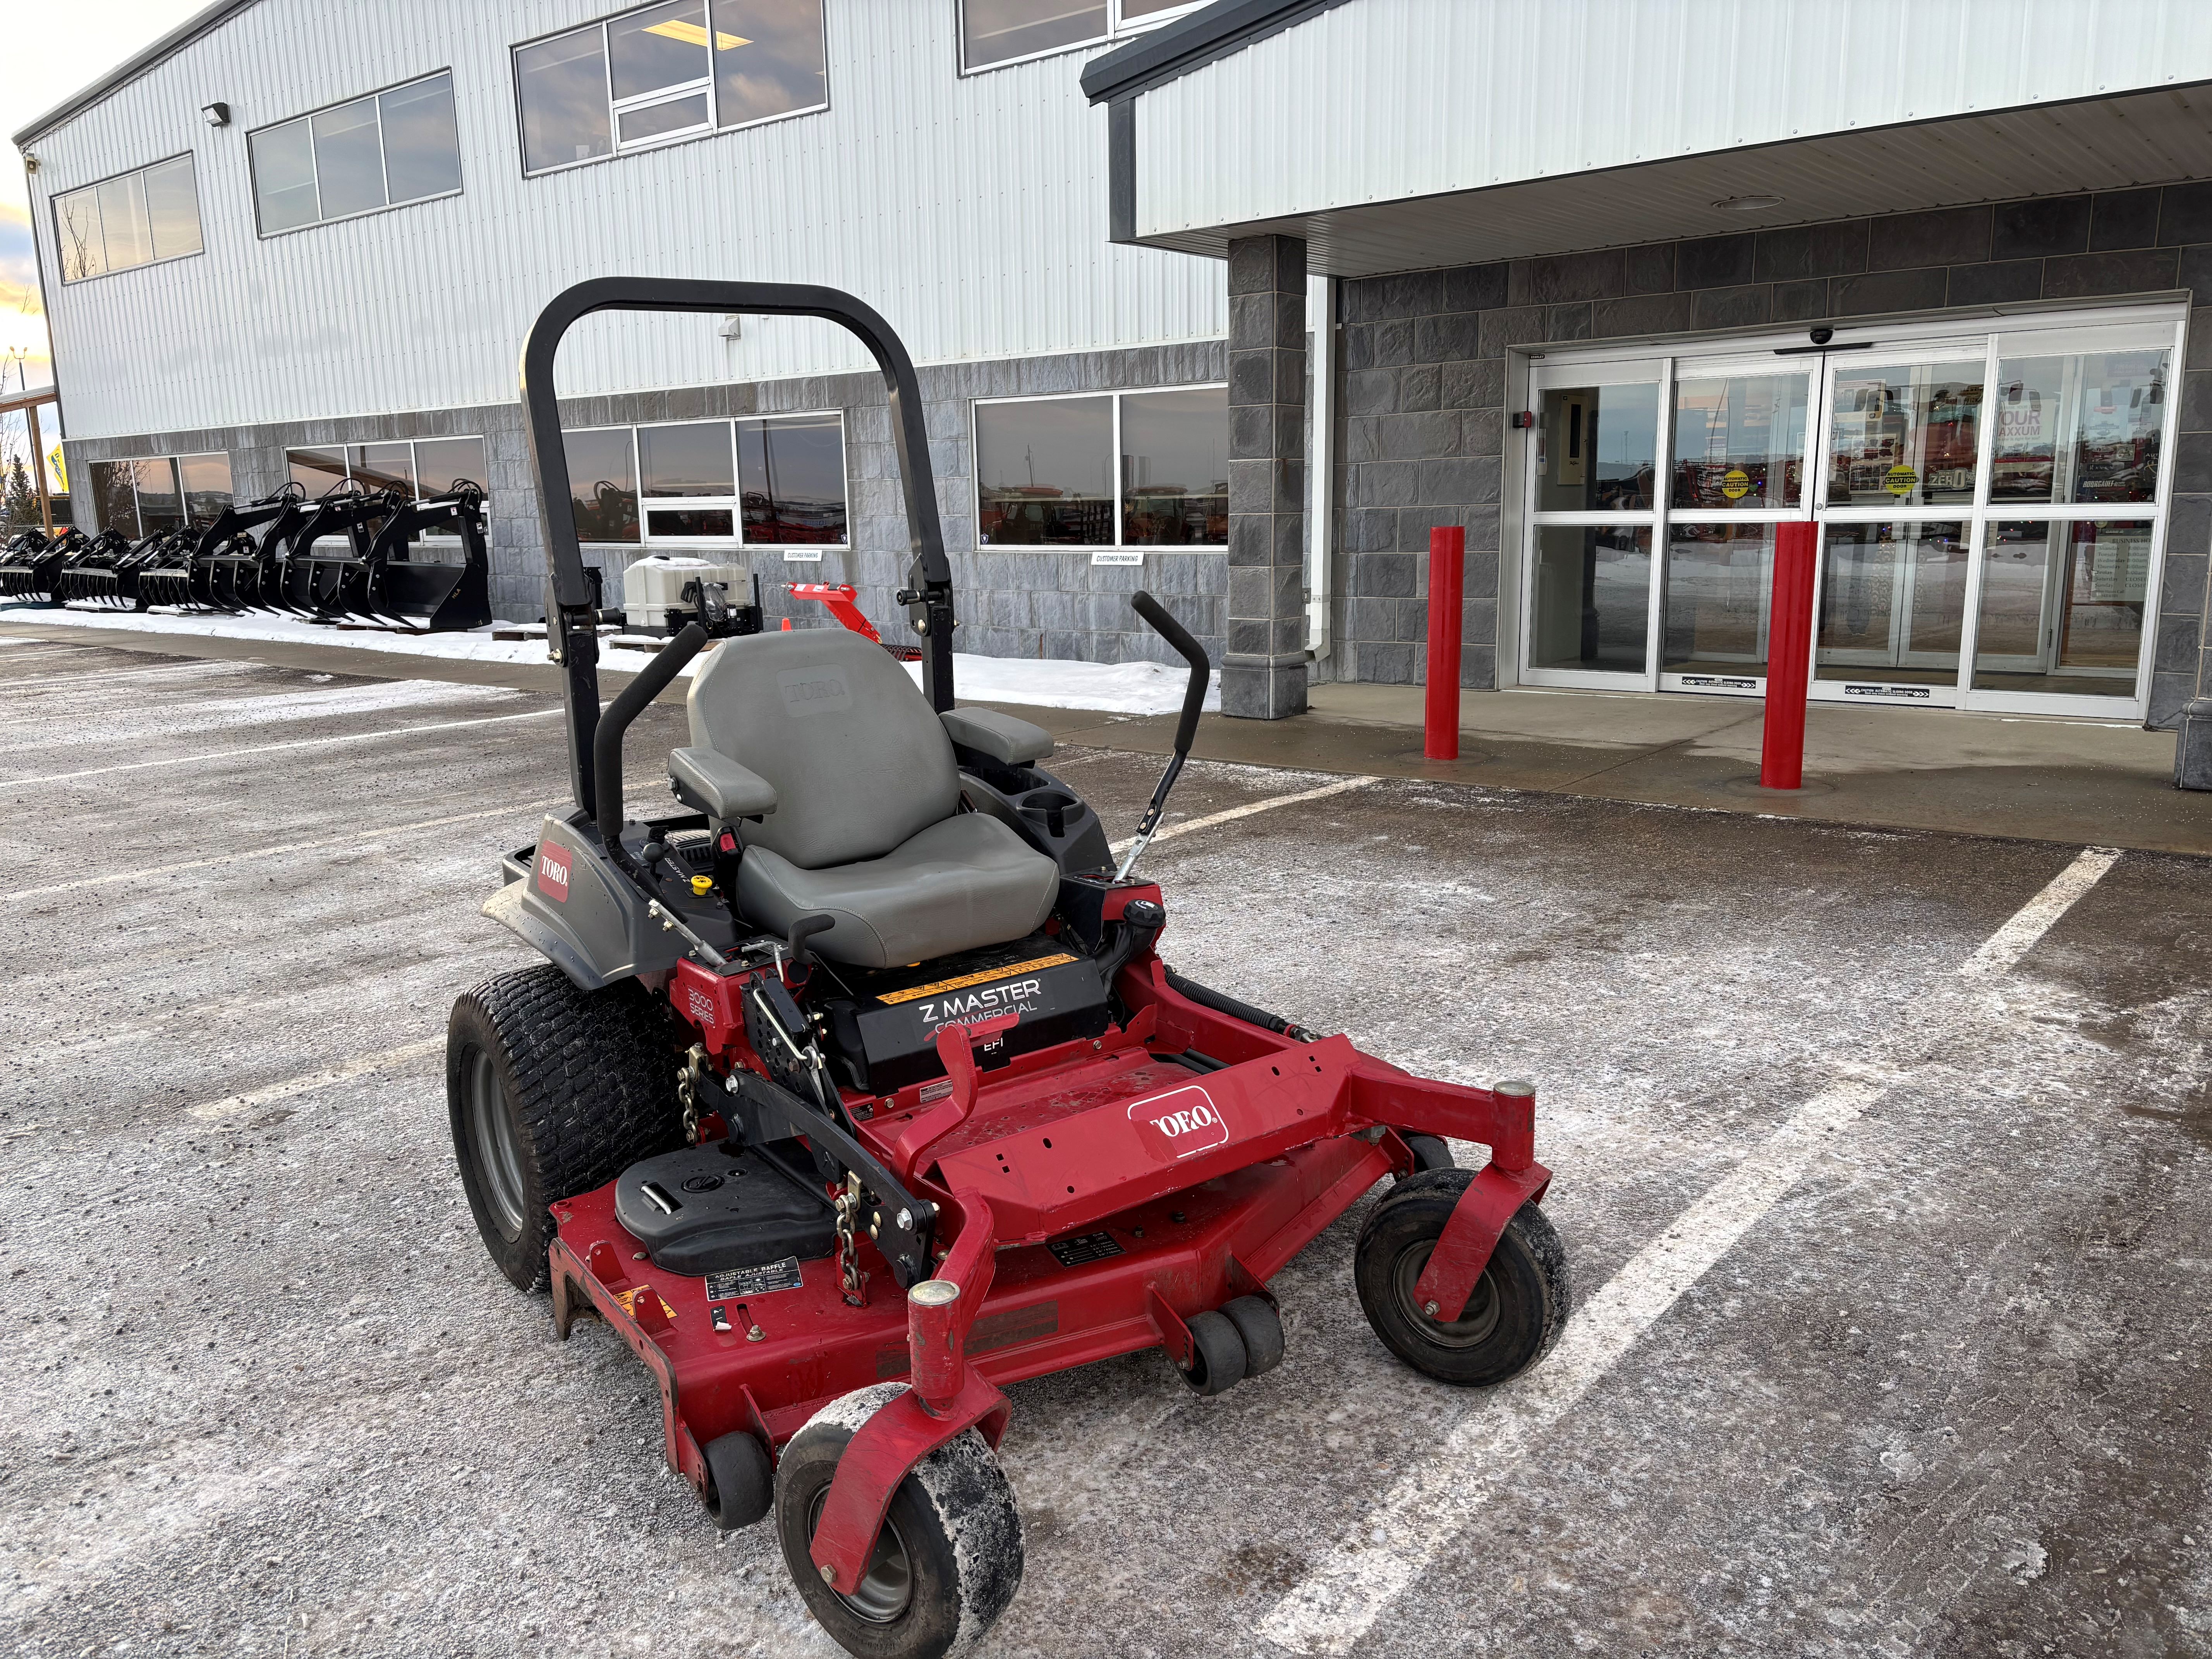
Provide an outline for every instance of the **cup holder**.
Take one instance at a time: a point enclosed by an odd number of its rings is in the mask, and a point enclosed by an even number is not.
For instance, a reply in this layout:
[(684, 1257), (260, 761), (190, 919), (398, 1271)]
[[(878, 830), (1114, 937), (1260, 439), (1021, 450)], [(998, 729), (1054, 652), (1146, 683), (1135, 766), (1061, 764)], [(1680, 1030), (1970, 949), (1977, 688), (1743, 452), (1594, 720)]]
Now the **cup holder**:
[(1080, 812), (1081, 804), (1074, 795), (1062, 789), (1047, 787), (1030, 791), (1020, 798), (1019, 809), (1024, 817), (1041, 823), (1048, 834), (1055, 838), (1066, 835), (1066, 817), (1071, 811)]

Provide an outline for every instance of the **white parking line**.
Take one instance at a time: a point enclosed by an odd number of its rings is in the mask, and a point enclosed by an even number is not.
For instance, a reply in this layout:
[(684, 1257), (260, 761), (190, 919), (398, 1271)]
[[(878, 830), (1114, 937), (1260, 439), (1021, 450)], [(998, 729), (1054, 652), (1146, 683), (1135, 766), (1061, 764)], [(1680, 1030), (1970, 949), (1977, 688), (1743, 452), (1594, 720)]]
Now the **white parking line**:
[[(1314, 789), (1270, 798), (1162, 828), (1153, 836), (1153, 845), (1195, 830), (1239, 819), (1292, 804), (1325, 798), (1368, 787), (1378, 780), (1362, 776), (1345, 779)], [(1133, 836), (1112, 844), (1110, 850), (1117, 854), (1127, 850)]]
[(1817, 1152), (1884, 1091), (1874, 1083), (1846, 1080), (1816, 1096), (1626, 1265), (1571, 1319), (1556, 1346), (1541, 1363), (1478, 1404), (1415, 1472), (1400, 1480), (1360, 1532), (1282, 1600), (1257, 1627), (1263, 1637), (1301, 1654), (1344, 1654), (1365, 1632), (1385, 1606), (1433, 1563), (1463, 1522), (1517, 1477), (1533, 1442), (1584, 1395), (1686, 1289), (1748, 1231), (1798, 1180)]
[[(1671, 1305), (1789, 1193), (1823, 1145), (1850, 1126), (1888, 1085), (1862, 1077), (1839, 1081), (1808, 1102), (1667, 1229), (1629, 1261), (1574, 1315), (1554, 1351), (1531, 1370), (1473, 1405), (1434, 1455), (1399, 1482), (1357, 1532), (1279, 1601), (1255, 1627), (1261, 1637), (1300, 1655), (1344, 1655), (1367, 1632), (1390, 1602), (1437, 1559), (1465, 1523), (1515, 1480), (1533, 1445), (1612, 1368)], [(1978, 949), (1960, 971), (1986, 975), (2010, 966), (2109, 870), (2118, 854), (2089, 848)]]
[(2121, 855), (2117, 849), (2087, 848), (1984, 943), (1959, 969), (1961, 975), (1972, 978), (1990, 976), (2008, 970), (2107, 872)]
[(544, 804), (521, 803), (469, 813), (384, 827), (356, 828), (339, 835), (311, 841), (273, 845), (158, 866), (128, 869), (40, 887), (0, 893), (0, 904), (126, 883), (144, 883), (188, 872), (223, 866), (264, 858), (342, 845), (368, 846), (385, 837), (433, 828), (503, 816), (520, 816), (545, 811)]
[(293, 1098), (442, 1050), (447, 1042), (443, 1035), (359, 1057), (331, 1068), (298, 1076), (188, 1109), (191, 1116), (210, 1121), (285, 1099)]
[(217, 762), (250, 755), (368, 742), (520, 720), (559, 717), (564, 711), (558, 707), (519, 714), (411, 726), (368, 732), (252, 746), (88, 769), (75, 772), (27, 778), (0, 779), (0, 791), (53, 784), (151, 768)]

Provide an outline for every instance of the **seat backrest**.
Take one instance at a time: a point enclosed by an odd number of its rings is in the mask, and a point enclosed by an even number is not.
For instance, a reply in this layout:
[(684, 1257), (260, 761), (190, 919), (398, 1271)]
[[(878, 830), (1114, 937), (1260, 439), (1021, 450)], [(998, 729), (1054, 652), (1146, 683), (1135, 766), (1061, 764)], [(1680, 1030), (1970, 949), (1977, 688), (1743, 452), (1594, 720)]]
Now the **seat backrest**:
[(815, 869), (878, 857), (958, 810), (959, 786), (952, 746), (938, 716), (902, 666), (878, 645), (842, 629), (816, 629), (735, 638), (717, 645), (694, 678), (687, 702), (692, 744), (713, 749), (759, 774), (777, 789), (778, 807), (760, 823), (742, 826), (745, 842), (768, 848), (801, 868)]

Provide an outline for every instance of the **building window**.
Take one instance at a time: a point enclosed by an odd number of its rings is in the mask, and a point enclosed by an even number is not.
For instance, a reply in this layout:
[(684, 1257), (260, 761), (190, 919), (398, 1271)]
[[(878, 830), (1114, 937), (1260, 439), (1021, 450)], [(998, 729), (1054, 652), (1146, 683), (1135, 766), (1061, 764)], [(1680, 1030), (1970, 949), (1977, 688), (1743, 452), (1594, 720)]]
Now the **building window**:
[(480, 436), (403, 441), (286, 451), (289, 477), (314, 499), (349, 481), (368, 490), (395, 490), (410, 500), (445, 495), (457, 483), (467, 482), (483, 492), (487, 476), (486, 441)]
[(967, 72), (1034, 58), (1151, 28), (1193, 9), (1200, 0), (959, 0), (962, 70)]
[(182, 456), (94, 462), (89, 468), (99, 525), (134, 542), (148, 536), (209, 525), (234, 503), (229, 462), (226, 453), (216, 452)]
[(441, 72), (270, 126), (247, 135), (260, 234), (264, 236), (459, 192), (462, 180), (451, 71)]
[(187, 153), (57, 196), (53, 203), (63, 281), (70, 283), (202, 252), (203, 246), (192, 156)]
[(1229, 424), (1225, 389), (1218, 386), (1086, 396), (980, 402), (974, 406), (978, 543), (981, 546), (1045, 545), (1091, 549), (1218, 546), (1227, 541)]
[(526, 173), (550, 171), (634, 149), (827, 107), (826, 58), (822, 0), (671, 0), (513, 50)]
[(750, 546), (844, 547), (849, 544), (842, 416), (830, 413), (591, 429), (564, 434), (572, 504), (581, 542), (622, 544), (723, 541)]

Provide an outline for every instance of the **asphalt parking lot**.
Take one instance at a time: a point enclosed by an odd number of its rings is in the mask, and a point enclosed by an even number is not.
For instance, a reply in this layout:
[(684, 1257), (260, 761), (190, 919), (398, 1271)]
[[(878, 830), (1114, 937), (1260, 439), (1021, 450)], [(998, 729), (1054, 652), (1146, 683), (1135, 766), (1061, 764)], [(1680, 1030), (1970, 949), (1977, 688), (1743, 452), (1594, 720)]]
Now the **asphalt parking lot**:
[[(2083, 860), (2077, 849), (1380, 779), (1180, 833), (1147, 855), (1171, 912), (1162, 951), (1180, 969), (1415, 1069), (1462, 1082), (1528, 1076), (1578, 1312), (1547, 1364), (1492, 1395), (1457, 1394), (1400, 1367), (1366, 1328), (1350, 1281), (1357, 1208), (1279, 1278), (1290, 1352), (1278, 1370), (1214, 1400), (1194, 1397), (1154, 1352), (1020, 1385), (1003, 1455), (1025, 1518), (1027, 1577), (988, 1651), (1000, 1655), (2162, 1655), (2212, 1651), (2205, 1284), (2212, 1168), (2212, 863), (2148, 853)], [(724, 1538), (659, 1458), (659, 1407), (627, 1350), (589, 1322), (566, 1345), (483, 1257), (455, 1176), (444, 1115), (441, 1032), (457, 992), (528, 955), (476, 908), (567, 781), (558, 718), (540, 694), (7, 639), (0, 627), (0, 780), (11, 859), (0, 884), (9, 1065), (0, 1075), (0, 1348), (11, 1406), (0, 1423), (0, 1641), (21, 1653), (828, 1655), (763, 1527)], [(1194, 763), (1177, 795), (1175, 825), (1329, 785), (1318, 775)], [(1155, 775), (1143, 757), (1066, 750), (1061, 773), (1126, 834)], [(632, 732), (632, 792), (642, 804), (682, 714), (657, 705)]]

